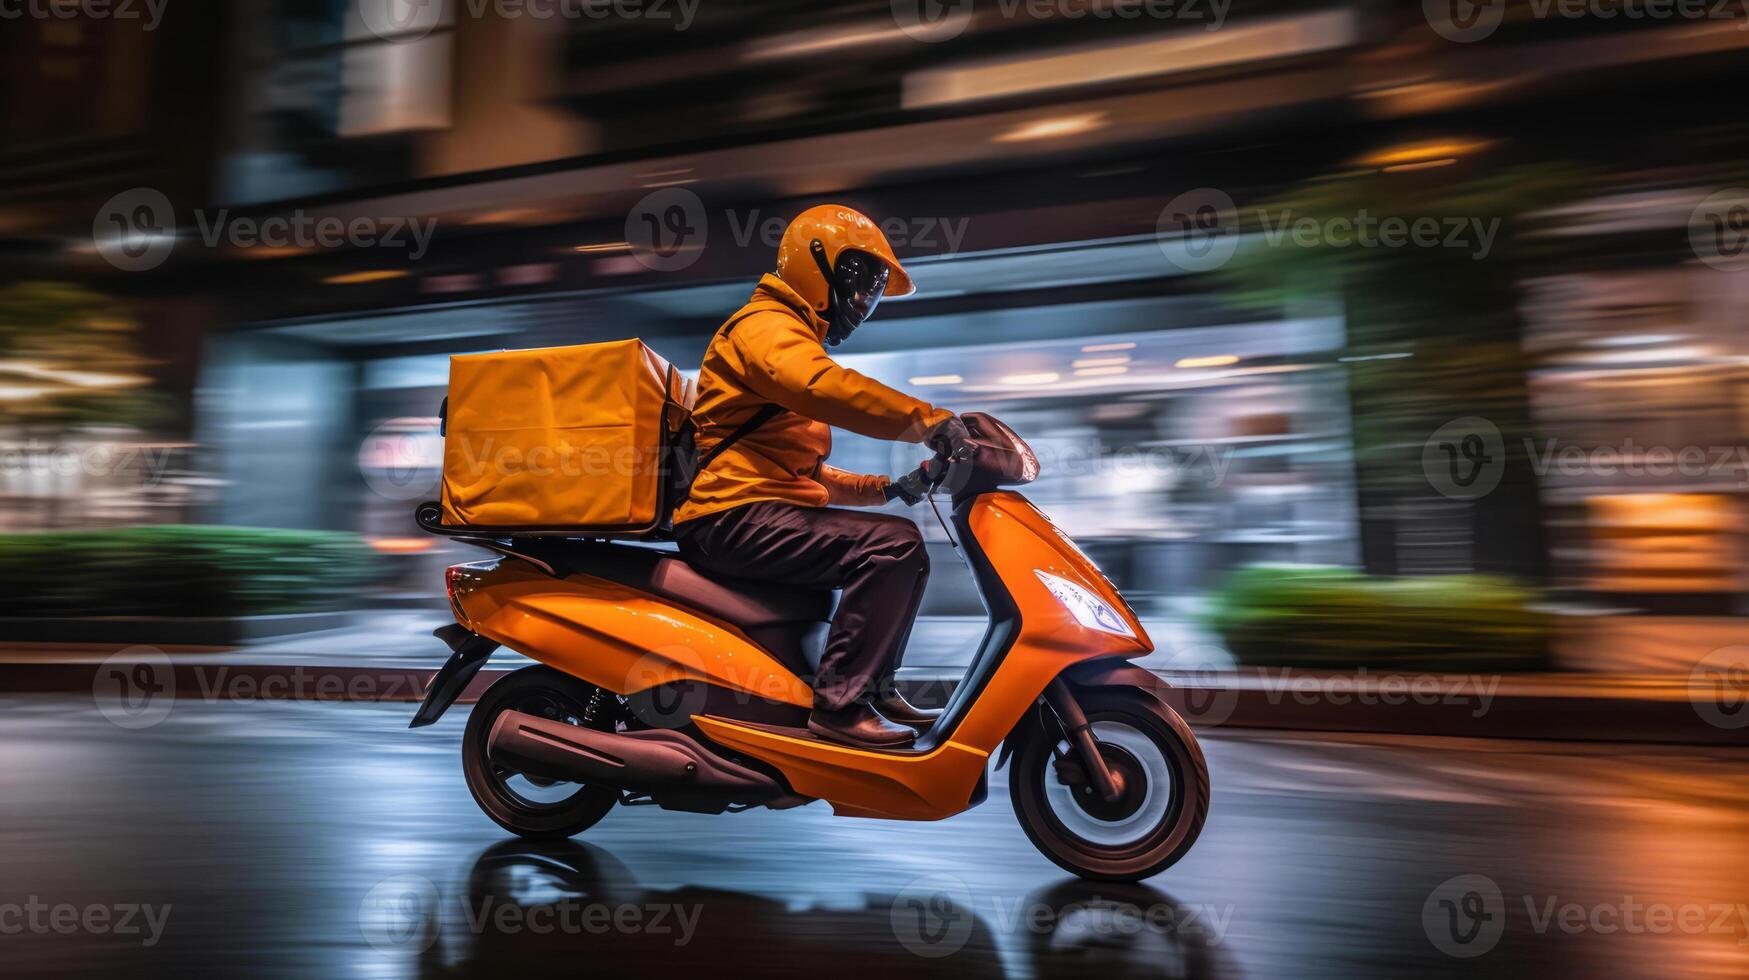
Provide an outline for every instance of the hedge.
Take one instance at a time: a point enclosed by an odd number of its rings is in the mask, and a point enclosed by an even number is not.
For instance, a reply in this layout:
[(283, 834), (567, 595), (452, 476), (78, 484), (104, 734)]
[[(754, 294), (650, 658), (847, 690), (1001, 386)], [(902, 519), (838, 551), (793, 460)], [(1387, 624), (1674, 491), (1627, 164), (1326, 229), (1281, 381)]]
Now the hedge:
[(1381, 578), (1334, 566), (1252, 565), (1236, 570), (1212, 597), (1207, 623), (1222, 635), (1230, 651), (1243, 664), (1347, 670), (1357, 667), (1447, 672), (1547, 669), (1551, 616), (1532, 607), (1539, 594), (1503, 578), (1475, 575)]
[(318, 611), (340, 607), (377, 574), (377, 555), (355, 535), (321, 531), (170, 525), (116, 529), (0, 535), (0, 617), (162, 616), (167, 617), (221, 617)]

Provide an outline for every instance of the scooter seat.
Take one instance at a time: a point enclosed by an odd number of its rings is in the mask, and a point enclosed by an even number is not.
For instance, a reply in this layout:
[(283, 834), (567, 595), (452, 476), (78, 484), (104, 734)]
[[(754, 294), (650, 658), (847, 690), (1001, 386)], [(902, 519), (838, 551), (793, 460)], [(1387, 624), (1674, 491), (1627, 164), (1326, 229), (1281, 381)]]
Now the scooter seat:
[(744, 630), (787, 624), (827, 622), (831, 617), (835, 594), (828, 590), (789, 587), (709, 575), (697, 570), (673, 553), (641, 546), (556, 539), (527, 538), (494, 543), (497, 550), (525, 557), (542, 565), (560, 577), (582, 574), (616, 581), (707, 613)]
[(739, 626), (754, 628), (781, 624), (823, 622), (831, 619), (835, 595), (831, 590), (786, 587), (740, 579), (731, 579), (705, 574), (678, 557), (665, 556), (654, 565), (647, 588), (690, 606), (711, 612)]

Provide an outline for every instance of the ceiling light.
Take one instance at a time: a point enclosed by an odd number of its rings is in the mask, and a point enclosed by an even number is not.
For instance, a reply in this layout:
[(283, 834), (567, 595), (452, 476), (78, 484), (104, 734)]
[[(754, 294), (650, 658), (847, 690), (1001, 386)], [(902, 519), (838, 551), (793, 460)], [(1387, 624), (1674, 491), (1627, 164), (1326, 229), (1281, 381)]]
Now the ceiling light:
[(1081, 347), (1081, 352), (1088, 353), (1133, 350), (1137, 345), (1133, 342), (1114, 342), (1085, 345)]
[(1040, 372), (1036, 373), (1024, 373), (1005, 376), (1000, 379), (1001, 384), (1021, 386), (1050, 384), (1059, 380), (1060, 375), (1055, 372)]
[(1408, 358), (1414, 355), (1409, 352), (1394, 352), (1380, 354), (1343, 356), (1336, 359), (1341, 363), (1349, 363)]
[(1235, 364), (1241, 359), (1237, 356), (1231, 354), (1184, 358), (1175, 362), (1175, 367), (1188, 369), (1220, 367)]
[(1105, 367), (1099, 367), (1081, 368), (1074, 371), (1074, 375), (1083, 377), (1117, 375), (1126, 373), (1129, 369), (1124, 366), (1109, 366)]
[(931, 375), (911, 377), (908, 382), (913, 386), (954, 385), (961, 384), (964, 380), (962, 376), (955, 374), (948, 374), (944, 375)]
[(1084, 358), (1074, 360), (1071, 365), (1076, 368), (1096, 368), (1127, 364), (1132, 359), (1126, 355), (1119, 356)]
[(589, 254), (626, 251), (631, 248), (628, 242), (616, 242), (588, 244), (575, 246), (573, 252)]
[(358, 284), (406, 278), (408, 274), (406, 270), (370, 270), (327, 277), (321, 280), (323, 283), (339, 285)]
[(1404, 144), (1375, 152), (1361, 158), (1359, 162), (1366, 165), (1388, 169), (1417, 164), (1430, 164), (1439, 165), (1482, 150), (1492, 145), (1492, 141), (1465, 140), (1442, 140)]
[(1103, 127), (1106, 123), (1106, 114), (1101, 112), (1069, 116), (1053, 117), (1021, 125), (1007, 130), (993, 138), (993, 142), (1017, 142), (1057, 138), (1089, 132)]

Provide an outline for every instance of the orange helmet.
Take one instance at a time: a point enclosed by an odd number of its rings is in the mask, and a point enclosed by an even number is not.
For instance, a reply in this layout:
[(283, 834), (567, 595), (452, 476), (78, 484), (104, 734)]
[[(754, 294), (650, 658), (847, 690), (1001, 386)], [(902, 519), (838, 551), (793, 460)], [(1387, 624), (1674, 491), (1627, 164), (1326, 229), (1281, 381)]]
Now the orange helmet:
[(878, 226), (865, 215), (842, 205), (829, 204), (812, 207), (796, 217), (786, 229), (780, 243), (776, 271), (778, 276), (824, 317), (833, 304), (832, 270), (840, 269), (839, 256), (847, 249), (865, 253), (885, 265), (887, 273), (884, 296), (904, 296), (915, 292), (915, 285), (900, 263)]

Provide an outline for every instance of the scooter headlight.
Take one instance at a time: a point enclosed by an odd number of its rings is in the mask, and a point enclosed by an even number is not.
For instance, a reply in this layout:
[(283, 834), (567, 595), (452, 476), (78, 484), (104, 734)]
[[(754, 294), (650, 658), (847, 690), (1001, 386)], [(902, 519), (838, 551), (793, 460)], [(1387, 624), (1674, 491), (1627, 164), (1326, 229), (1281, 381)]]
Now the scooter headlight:
[(1086, 628), (1114, 635), (1135, 638), (1135, 634), (1122, 615), (1110, 605), (1089, 590), (1065, 579), (1035, 568), (1035, 574), (1056, 599), (1065, 607), (1079, 624)]

